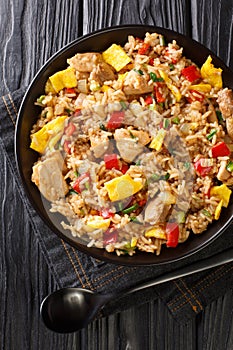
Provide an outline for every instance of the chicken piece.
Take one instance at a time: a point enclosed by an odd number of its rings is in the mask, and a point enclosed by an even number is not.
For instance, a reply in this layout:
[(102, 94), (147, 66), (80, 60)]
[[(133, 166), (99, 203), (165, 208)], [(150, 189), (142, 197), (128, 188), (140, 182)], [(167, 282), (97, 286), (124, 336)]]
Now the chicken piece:
[(219, 91), (217, 101), (219, 105), (219, 108), (225, 119), (232, 117), (233, 119), (233, 93), (231, 89), (226, 88), (224, 89)]
[(137, 138), (138, 142), (143, 145), (147, 145), (151, 140), (150, 137), (147, 132), (140, 130), (130, 130), (130, 132), (133, 136)]
[(126, 95), (142, 94), (152, 92), (153, 90), (153, 85), (148, 85), (148, 80), (145, 75), (141, 75), (137, 72), (133, 70), (131, 70), (126, 76), (123, 83), (123, 90)]
[(113, 80), (115, 79), (115, 75), (113, 70), (110, 65), (105, 62), (101, 62), (94, 68), (90, 75), (90, 80), (93, 80), (97, 82), (102, 85), (103, 85), (105, 81)]
[(229, 178), (231, 174), (227, 171), (226, 167), (227, 165), (227, 161), (223, 160), (224, 161), (221, 161), (219, 170), (217, 175), (217, 179), (223, 182)]
[(111, 136), (111, 134), (112, 133), (100, 130), (96, 132), (91, 131), (89, 134), (89, 136), (91, 144), (91, 148), (90, 148), (93, 152), (95, 157), (98, 158), (99, 158), (105, 154), (108, 150), (110, 146), (110, 143), (109, 136)]
[(91, 52), (89, 53), (79, 53), (67, 60), (68, 64), (80, 72), (91, 72), (99, 63), (103, 61), (102, 56), (100, 53)]
[(167, 215), (169, 211), (171, 206), (170, 205), (166, 205), (162, 200), (160, 196), (157, 196), (157, 197), (150, 201), (147, 206), (145, 210), (145, 218), (144, 216), (145, 222), (151, 223), (149, 224), (153, 225), (156, 224), (160, 222), (164, 222)]
[(142, 153), (144, 148), (143, 145), (138, 142), (136, 138), (132, 138), (128, 130), (123, 128), (121, 129), (116, 129), (114, 136), (114, 138), (116, 141), (116, 146), (118, 149), (120, 153), (121, 158), (125, 161), (131, 163), (138, 155)]
[(62, 174), (62, 170), (63, 164), (61, 163), (61, 159), (58, 159), (58, 155), (56, 153), (54, 156), (52, 155), (48, 158), (42, 161), (40, 161), (36, 164), (33, 167), (32, 181), (37, 185), (40, 191), (45, 198), (50, 201), (53, 202), (65, 196), (68, 191), (68, 186)]

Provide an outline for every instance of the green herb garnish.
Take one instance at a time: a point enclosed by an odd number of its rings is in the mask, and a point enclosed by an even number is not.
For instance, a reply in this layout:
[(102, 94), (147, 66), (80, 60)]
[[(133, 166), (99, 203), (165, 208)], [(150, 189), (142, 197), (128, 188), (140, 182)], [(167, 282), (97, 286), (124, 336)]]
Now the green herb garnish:
[(154, 82), (162, 82), (165, 80), (162, 78), (158, 78), (156, 74), (152, 72), (149, 73), (150, 79)]
[(212, 129), (208, 135), (205, 137), (209, 140), (212, 140), (213, 136), (217, 133), (217, 130), (216, 129)]
[(175, 117), (171, 120), (173, 124), (175, 124), (179, 125), (180, 123), (180, 119), (177, 117)]
[(134, 71), (141, 75), (144, 75), (143, 71), (140, 69), (139, 70), (135, 69), (134, 70)]
[(226, 169), (230, 172), (232, 172), (233, 170), (233, 162), (231, 161), (229, 161), (226, 167)]

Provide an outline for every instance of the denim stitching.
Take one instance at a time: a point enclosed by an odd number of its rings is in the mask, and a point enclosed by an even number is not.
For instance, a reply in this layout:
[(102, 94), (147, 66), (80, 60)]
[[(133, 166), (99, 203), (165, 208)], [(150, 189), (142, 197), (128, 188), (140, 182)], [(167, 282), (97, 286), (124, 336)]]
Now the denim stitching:
[(4, 96), (2, 96), (2, 99), (4, 103), (7, 110), (9, 116), (15, 128), (16, 124), (12, 115), (10, 109)]
[(93, 288), (89, 280), (82, 264), (79, 258), (77, 253), (73, 247), (72, 248), (73, 252), (78, 263), (80, 267), (85, 278), (86, 282), (91, 290), (93, 290)]

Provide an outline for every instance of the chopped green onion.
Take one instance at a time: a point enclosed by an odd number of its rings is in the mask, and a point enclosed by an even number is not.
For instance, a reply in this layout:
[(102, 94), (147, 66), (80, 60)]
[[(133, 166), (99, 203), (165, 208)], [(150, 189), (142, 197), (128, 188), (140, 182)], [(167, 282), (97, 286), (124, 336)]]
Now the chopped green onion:
[(160, 102), (161, 103), (158, 103), (161, 108), (165, 107), (164, 106), (164, 103)]
[(130, 133), (131, 138), (135, 139), (136, 138), (131, 131), (130, 129), (129, 131), (129, 135)]
[(118, 204), (118, 210), (121, 211), (123, 210), (123, 204), (124, 203), (120, 202)]
[(41, 104), (45, 97), (45, 95), (41, 95), (37, 100), (37, 103)]
[(184, 162), (184, 166), (186, 170), (189, 170), (191, 166), (190, 162)]
[(170, 178), (170, 174), (168, 173), (167, 173), (160, 178), (166, 181)]
[(209, 217), (213, 216), (211, 214), (208, 210), (204, 209), (203, 208), (202, 212), (205, 216)]
[(230, 172), (232, 172), (233, 170), (233, 162), (231, 161), (229, 161), (226, 167), (226, 169)]
[(150, 79), (154, 82), (162, 82), (165, 80), (162, 78), (158, 78), (156, 74), (152, 72), (149, 73)]
[(143, 75), (144, 74), (142, 70), (140, 68), (139, 70), (135, 69), (134, 70), (134, 71), (141, 75)]
[(122, 211), (123, 214), (128, 214), (134, 211), (139, 207), (138, 203), (135, 203), (134, 205), (130, 207), (123, 210)]
[(219, 122), (225, 121), (224, 120), (222, 116), (222, 114), (220, 110), (218, 110), (217, 109), (216, 114)]
[(87, 180), (84, 185), (86, 190), (89, 190), (90, 186), (89, 182)]
[(65, 111), (66, 113), (70, 114), (72, 111), (70, 109), (66, 108)]
[(166, 44), (164, 36), (160, 36), (160, 45), (162, 46), (166, 46)]
[(69, 192), (69, 194), (77, 194), (79, 193), (74, 190), (72, 188)]
[(212, 140), (213, 136), (217, 133), (217, 130), (216, 129), (212, 129), (208, 135), (205, 137), (209, 140)]
[(101, 130), (106, 131), (107, 131), (107, 130), (104, 124), (102, 122), (99, 126)]
[(174, 70), (175, 68), (176, 67), (172, 64), (169, 64), (170, 70)]
[(136, 218), (138, 217), (133, 216), (131, 218), (130, 216), (130, 221), (131, 221), (138, 224), (143, 224)]
[(180, 123), (180, 119), (178, 117), (174, 117), (171, 121), (172, 121), (172, 123), (179, 125)]
[(163, 121), (163, 127), (164, 129), (168, 129), (170, 125), (170, 119), (166, 118), (164, 118)]
[(180, 211), (178, 212), (177, 213), (177, 222), (180, 224), (185, 223), (185, 212), (181, 211)]
[(79, 171), (75, 171), (74, 173), (76, 177), (79, 177), (81, 175), (77, 172)]
[(136, 166), (140, 166), (141, 164), (141, 160), (137, 160), (135, 164)]
[(125, 101), (120, 101), (121, 106), (123, 110), (126, 110), (127, 109), (127, 105)]
[(150, 180), (155, 181), (159, 181), (161, 177), (161, 176), (157, 174), (153, 174), (150, 178)]

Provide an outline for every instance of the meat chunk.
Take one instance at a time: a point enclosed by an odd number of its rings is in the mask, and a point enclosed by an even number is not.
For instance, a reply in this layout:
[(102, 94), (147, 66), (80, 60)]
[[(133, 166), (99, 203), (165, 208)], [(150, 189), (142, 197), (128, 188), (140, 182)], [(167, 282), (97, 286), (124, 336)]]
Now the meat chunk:
[(102, 56), (100, 53), (92, 52), (88, 53), (79, 53), (66, 61), (70, 64), (70, 66), (74, 68), (80, 72), (91, 72), (99, 63), (103, 61)]
[(116, 146), (118, 149), (120, 153), (121, 158), (125, 161), (128, 162), (132, 162), (138, 155), (142, 153), (144, 148), (142, 144), (140, 144), (137, 140), (137, 138), (132, 138), (130, 135), (129, 131), (125, 129), (117, 129), (114, 134), (114, 138), (116, 141)]
[(97, 132), (92, 132), (92, 130), (89, 134), (91, 145), (91, 150), (93, 151), (94, 155), (96, 158), (100, 158), (102, 156), (109, 150), (110, 144), (109, 136), (111, 136), (111, 133), (104, 131), (100, 130)]
[(148, 85), (148, 80), (145, 75), (141, 75), (137, 72), (133, 70), (131, 70), (126, 76), (124, 80), (123, 86), (123, 90), (127, 96), (128, 95), (141, 94), (152, 92), (153, 88), (153, 86), (152, 85)]
[(170, 205), (167, 205), (163, 202), (161, 197), (159, 196), (157, 196), (157, 197), (150, 201), (147, 206), (145, 210), (145, 221), (151, 224), (152, 225), (156, 224), (160, 222), (164, 222), (167, 215), (170, 209)]
[(219, 108), (225, 119), (226, 118), (232, 117), (233, 119), (233, 93), (231, 89), (226, 88), (224, 89), (219, 91), (217, 101), (219, 105)]
[(99, 84), (103, 85), (105, 81), (115, 80), (115, 75), (113, 70), (110, 65), (105, 62), (101, 62), (93, 69), (90, 75), (90, 80), (94, 80), (98, 82)]
[(32, 181), (37, 185), (40, 191), (44, 197), (48, 200), (52, 202), (58, 200), (63, 197), (68, 191), (68, 186), (62, 174), (63, 164), (63, 159), (60, 158), (57, 153), (56, 154), (49, 156), (49, 158), (40, 161), (35, 165), (33, 167)]

